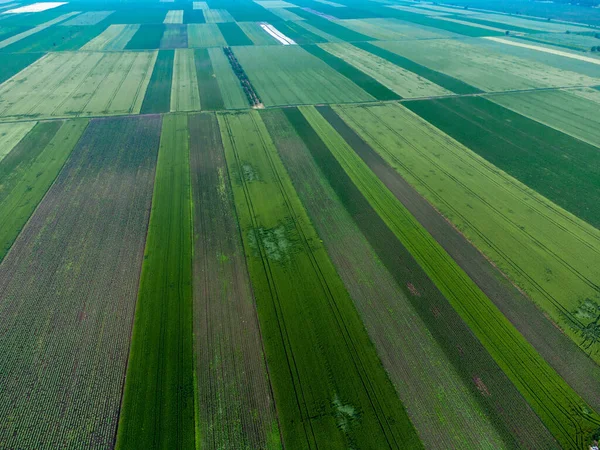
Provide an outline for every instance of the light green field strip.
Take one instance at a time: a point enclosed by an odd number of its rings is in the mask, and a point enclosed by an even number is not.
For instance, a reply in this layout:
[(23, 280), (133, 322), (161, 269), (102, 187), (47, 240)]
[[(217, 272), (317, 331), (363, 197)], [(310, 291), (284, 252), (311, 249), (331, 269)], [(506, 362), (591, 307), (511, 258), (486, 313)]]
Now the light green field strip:
[(248, 101), (237, 77), (234, 73), (228, 59), (220, 48), (209, 48), (208, 50), (211, 62), (224, 103), (226, 109), (244, 109), (249, 107)]
[(368, 101), (374, 101), (373, 97), (334, 70), (321, 60), (313, 56), (298, 46), (234, 47), (234, 52), (265, 106), (272, 106), (292, 104), (337, 103)]
[(452, 14), (472, 15), (481, 14), (475, 11), (468, 9), (456, 7), (449, 7), (430, 4), (417, 4), (414, 9), (421, 10), (424, 14), (427, 10), (436, 11)]
[(192, 48), (209, 47), (215, 47), (226, 46), (227, 43), (219, 28), (216, 24), (188, 24), (187, 28), (188, 34), (188, 47)]
[(268, 0), (264, 1), (258, 0), (254, 0), (254, 4), (255, 3), (263, 7), (268, 9), (275, 8), (284, 8), (297, 7), (299, 6), (282, 0)]
[(207, 2), (201, 1), (194, 1), (193, 4), (193, 9), (196, 10), (208, 10), (209, 8)]
[[(598, 283), (600, 279), (600, 231), (565, 211), (489, 163), (403, 107), (390, 105), (385, 107), (363, 108), (342, 108), (338, 110), (345, 120), (409, 182), (424, 196), (503, 272), (515, 283), (556, 323), (584, 350), (587, 344), (579, 333), (570, 327), (573, 316), (587, 325), (587, 320), (581, 309), (585, 300), (600, 303)], [(589, 355), (600, 364), (600, 352), (594, 351)]]
[(570, 89), (568, 92), (579, 97), (587, 99), (596, 103), (600, 105), (600, 90), (591, 88), (581, 88), (579, 89)]
[(206, 23), (215, 23), (236, 22), (232, 15), (225, 9), (209, 9), (203, 11), (205, 17)]
[(252, 41), (256, 45), (280, 45), (280, 42), (267, 33), (258, 23), (254, 22), (238, 22), (238, 25), (242, 30)]
[(170, 108), (171, 112), (178, 111), (200, 111), (200, 101), (193, 49), (176, 49), (174, 61)]
[(294, 13), (290, 10), (285, 8), (270, 8), (269, 11), (279, 17), (283, 20), (288, 21), (303, 21), (306, 19)]
[[(490, 100), (516, 112), (600, 148), (600, 106), (600, 92), (592, 89), (583, 90), (560, 90), (532, 92), (490, 96)], [(598, 98), (597, 102), (585, 97), (587, 91)], [(585, 92), (582, 96), (578, 95), (581, 91)]]
[(310, 32), (327, 40), (327, 42), (337, 42), (341, 43), (345, 41), (322, 30), (312, 25), (305, 20), (294, 20), (294, 23)]
[(183, 19), (184, 11), (182, 10), (169, 10), (166, 15), (163, 23), (166, 24), (181, 24), (183, 23)]
[(119, 51), (124, 49), (127, 44), (138, 30), (140, 26), (139, 24), (119, 24), (115, 25), (111, 25), (99, 35), (90, 41), (79, 50), (81, 51)]
[(19, 41), (25, 38), (33, 35), (48, 28), (53, 25), (61, 22), (80, 13), (81, 12), (72, 12), (60, 16), (52, 20), (39, 25), (31, 29), (10, 37), (0, 42), (0, 49)]
[(485, 91), (501, 91), (549, 87), (590, 86), (600, 84), (600, 78), (595, 78), (543, 64), (535, 61), (513, 56), (470, 44), (465, 40), (440, 39), (436, 40), (401, 42), (379, 42), (375, 44), (428, 67), (459, 79)]
[(568, 58), (575, 59), (593, 64), (600, 65), (600, 59), (596, 58), (589, 57), (579, 54), (565, 51), (542, 46), (538, 45), (527, 44), (522, 42), (518, 42), (514, 40), (505, 39), (496, 37), (485, 37), (482, 39), (487, 39), (496, 42), (504, 44), (533, 50), (552, 54)]
[(62, 117), (86, 115), (137, 114), (140, 110), (144, 95), (148, 85), (156, 58), (158, 52), (95, 53), (79, 52), (51, 53), (39, 60), (0, 86), (0, 117), (20, 118), (25, 117)]
[(60, 26), (86, 26), (95, 25), (99, 23), (115, 12), (113, 11), (89, 11), (83, 13), (76, 17), (60, 24)]
[(384, 59), (356, 47), (348, 43), (341, 44), (337, 43), (319, 44), (321, 48), (338, 57), (375, 79), (404, 98), (412, 98), (436, 96), (452, 95), (453, 93), (431, 82)]
[[(566, 449), (582, 447), (589, 434), (600, 425), (600, 416), (592, 411), (589, 407), (544, 360), (442, 248), (415, 220), (370, 170), (365, 170), (366, 166), (352, 149), (319, 115), (312, 106), (301, 109), (320, 136), (378, 213), (402, 242), (482, 343), (494, 359), (527, 400), (549, 430)], [(365, 138), (381, 156), (393, 165), (400, 164), (413, 167), (405, 148), (391, 147), (382, 148), (375, 140), (383, 138), (381, 134), (371, 135), (376, 131), (366, 125), (371, 122), (363, 108), (341, 107), (336, 110), (355, 130)], [(419, 141), (412, 141), (416, 136), (404, 130), (401, 138), (407, 139), (407, 147), (417, 146)], [(392, 105), (388, 107), (378, 107), (378, 111), (392, 110), (404, 108)], [(411, 114), (407, 110), (406, 120), (411, 121)], [(401, 160), (392, 160), (391, 154), (398, 156)], [(427, 171), (432, 170), (432, 164), (427, 164)], [(395, 123), (402, 127), (404, 121)], [(386, 122), (392, 119), (385, 115)]]
[(35, 126), (37, 122), (22, 122), (20, 123), (0, 124), (0, 162), (6, 156), (31, 129)]

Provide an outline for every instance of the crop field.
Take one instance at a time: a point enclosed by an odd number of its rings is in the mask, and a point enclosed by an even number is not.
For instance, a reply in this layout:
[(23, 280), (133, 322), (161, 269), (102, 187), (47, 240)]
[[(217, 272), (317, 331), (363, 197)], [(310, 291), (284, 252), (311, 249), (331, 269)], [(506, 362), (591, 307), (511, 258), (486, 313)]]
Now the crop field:
[(522, 0), (453, 0), (453, 4), (392, 0), (146, 0), (45, 2), (0, 0), (0, 449), (205, 450), (450, 450), (591, 450), (600, 436), (600, 16), (590, 0), (576, 4)]
[(323, 103), (331, 103), (361, 101), (370, 101), (372, 97), (349, 80), (338, 73), (326, 64), (301, 48), (294, 46), (271, 46), (267, 47), (239, 47), (234, 49), (235, 55), (243, 66), (265, 105), (270, 106), (292, 104)]

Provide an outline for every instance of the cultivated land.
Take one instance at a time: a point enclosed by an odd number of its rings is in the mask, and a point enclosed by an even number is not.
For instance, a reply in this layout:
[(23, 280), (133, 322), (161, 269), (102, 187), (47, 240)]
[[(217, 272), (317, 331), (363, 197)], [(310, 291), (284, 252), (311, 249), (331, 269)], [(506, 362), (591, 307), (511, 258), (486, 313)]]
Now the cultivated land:
[[(8, 448), (72, 447), (105, 448), (113, 443), (119, 414), (122, 388), (129, 351), (130, 332), (134, 313), (150, 203), (160, 118), (100, 119), (87, 124), (85, 120), (75, 121), (59, 142), (73, 145), (79, 140), (67, 164), (0, 266), (0, 303), (3, 354), (2, 387), (0, 392), (3, 421), (0, 430), (2, 446)], [(56, 137), (63, 132), (65, 125), (57, 131)]]
[(600, 37), (600, 12), (584, 6), (520, 0), (453, 0), (462, 6), (387, 0), (151, 0), (43, 2), (0, 0), (0, 448), (5, 449), (323, 449), (587, 449), (600, 435)]

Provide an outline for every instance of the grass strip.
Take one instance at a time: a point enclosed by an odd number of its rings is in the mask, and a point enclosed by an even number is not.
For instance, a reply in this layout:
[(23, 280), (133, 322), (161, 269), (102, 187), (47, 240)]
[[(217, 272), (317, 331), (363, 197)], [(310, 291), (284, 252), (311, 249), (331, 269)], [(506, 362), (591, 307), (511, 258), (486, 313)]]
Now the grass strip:
[(2, 64), (0, 64), (0, 84), (7, 80), (39, 59), (44, 55), (42, 54), (29, 53), (27, 54), (8, 54), (2, 56)]
[(192, 295), (192, 226), (187, 115), (166, 115), (163, 122), (148, 233), (137, 304), (123, 399), (116, 444), (116, 449), (173, 447), (180, 449), (195, 449), (194, 373)]
[(316, 45), (305, 45), (301, 47), (323, 61), (335, 70), (349, 79), (378, 100), (398, 100), (403, 98), (370, 76), (366, 74), (340, 58), (337, 57)]

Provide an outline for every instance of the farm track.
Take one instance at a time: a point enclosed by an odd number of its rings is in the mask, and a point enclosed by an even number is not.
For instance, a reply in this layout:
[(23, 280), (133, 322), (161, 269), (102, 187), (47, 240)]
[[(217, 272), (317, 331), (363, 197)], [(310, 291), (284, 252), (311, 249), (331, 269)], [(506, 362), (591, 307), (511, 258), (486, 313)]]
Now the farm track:
[(334, 113), (330, 109), (323, 107), (318, 110), (343, 136), (361, 158), (405, 207), (448, 253), (542, 356), (588, 404), (600, 412), (600, 399), (597, 395), (600, 390), (600, 367), (554, 324), (526, 295), (511, 283), (506, 276), (449, 221), (397, 172)]
[[(67, 163), (0, 266), (0, 347), (3, 353), (0, 388), (0, 407), (3, 417), (11, 417), (0, 425), (1, 446), (7, 448), (56, 448), (81, 445), (91, 448), (108, 448), (112, 446), (117, 420), (142, 257), (152, 188), (158, 133), (155, 125), (160, 118), (102, 119), (94, 121), (85, 129), (86, 121), (75, 121), (82, 136)], [(77, 130), (73, 128), (68, 136), (76, 137)], [(112, 141), (105, 138), (112, 133), (117, 133)]]
[(262, 339), (235, 209), (217, 119), (213, 114), (189, 115), (192, 192), (194, 204), (194, 328), (200, 426), (199, 437), (201, 447), (210, 449), (237, 448), (265, 449), (281, 445), (273, 397), (264, 356)]

